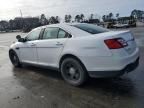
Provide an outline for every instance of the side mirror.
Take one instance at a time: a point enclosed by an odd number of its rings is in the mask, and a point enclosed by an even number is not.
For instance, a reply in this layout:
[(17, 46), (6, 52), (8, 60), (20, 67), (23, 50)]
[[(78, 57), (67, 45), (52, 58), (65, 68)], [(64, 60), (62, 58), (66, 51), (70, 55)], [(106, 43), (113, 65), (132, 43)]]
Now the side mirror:
[(22, 37), (19, 35), (17, 35), (16, 38), (18, 40)]
[(20, 35), (17, 35), (16, 38), (18, 41), (19, 42), (26, 42), (26, 41), (23, 37), (22, 39)]

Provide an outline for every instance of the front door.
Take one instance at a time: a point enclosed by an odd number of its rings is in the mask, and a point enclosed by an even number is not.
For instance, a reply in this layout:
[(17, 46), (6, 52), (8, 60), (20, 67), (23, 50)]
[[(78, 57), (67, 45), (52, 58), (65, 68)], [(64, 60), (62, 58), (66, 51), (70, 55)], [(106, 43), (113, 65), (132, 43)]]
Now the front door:
[(41, 29), (38, 29), (34, 30), (27, 35), (25, 39), (26, 39), (26, 42), (22, 43), (21, 44), (19, 48), (20, 52), (20, 58), (22, 62), (31, 63), (37, 63), (37, 50), (36, 46), (37, 48), (36, 44), (39, 40), (38, 41), (39, 37), (40, 34), (41, 30)]

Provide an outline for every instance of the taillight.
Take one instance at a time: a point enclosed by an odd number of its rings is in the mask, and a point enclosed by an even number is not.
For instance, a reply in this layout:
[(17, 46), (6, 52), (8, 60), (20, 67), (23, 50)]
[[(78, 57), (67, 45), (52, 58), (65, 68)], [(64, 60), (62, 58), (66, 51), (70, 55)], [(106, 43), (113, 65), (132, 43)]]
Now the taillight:
[(117, 49), (126, 47), (128, 45), (126, 41), (124, 39), (120, 38), (116, 38), (114, 39), (110, 39), (104, 40), (105, 44), (107, 45), (109, 49)]

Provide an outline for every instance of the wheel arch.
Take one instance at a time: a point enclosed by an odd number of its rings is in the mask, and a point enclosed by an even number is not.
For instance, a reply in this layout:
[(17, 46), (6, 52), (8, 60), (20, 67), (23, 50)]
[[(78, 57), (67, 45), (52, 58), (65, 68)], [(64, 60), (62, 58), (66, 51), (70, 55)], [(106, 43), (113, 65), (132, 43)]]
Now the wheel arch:
[(18, 52), (17, 52), (12, 48), (10, 48), (9, 51), (9, 56), (11, 51), (13, 51), (18, 57), (20, 61), (20, 58)]
[(14, 49), (9, 49), (9, 55), (11, 51), (15, 52), (16, 53)]
[(76, 56), (72, 54), (66, 54), (62, 56), (59, 61), (59, 69), (60, 71), (61, 64), (64, 59), (69, 58), (73, 58), (77, 60), (78, 60), (78, 61), (87, 72), (87, 70), (85, 66), (81, 60)]
[[(9, 51), (9, 58), (14, 66), (15, 67), (21, 67), (20, 59), (19, 58), (16, 51), (15, 50), (10, 48)], [(17, 59), (14, 63), (12, 56), (16, 55), (14, 56), (17, 56)], [(15, 55), (11, 55), (13, 53)], [(16, 64), (15, 65), (15, 63), (16, 63)]]

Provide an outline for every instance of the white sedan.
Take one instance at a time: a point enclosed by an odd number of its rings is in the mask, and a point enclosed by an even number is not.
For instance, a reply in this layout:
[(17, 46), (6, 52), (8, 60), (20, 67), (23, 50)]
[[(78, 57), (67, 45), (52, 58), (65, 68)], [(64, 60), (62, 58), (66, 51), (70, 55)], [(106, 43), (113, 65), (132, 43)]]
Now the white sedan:
[(39, 27), (34, 29), (23, 38), (21, 36), (17, 36), (18, 41), (10, 46), (9, 55), (10, 59), (12, 63), (15, 67), (20, 67), (23, 63), (39, 66), (49, 67), (60, 71), (64, 80), (65, 80), (72, 85), (78, 86), (84, 83), (88, 77), (88, 76), (93, 77), (99, 78), (104, 77), (114, 77), (122, 75), (127, 72), (131, 72), (138, 66), (139, 60), (139, 49), (136, 44), (135, 40), (131, 32), (127, 31), (112, 31), (99, 27), (95, 25), (83, 23), (77, 23), (73, 24), (58, 24), (50, 25)]

